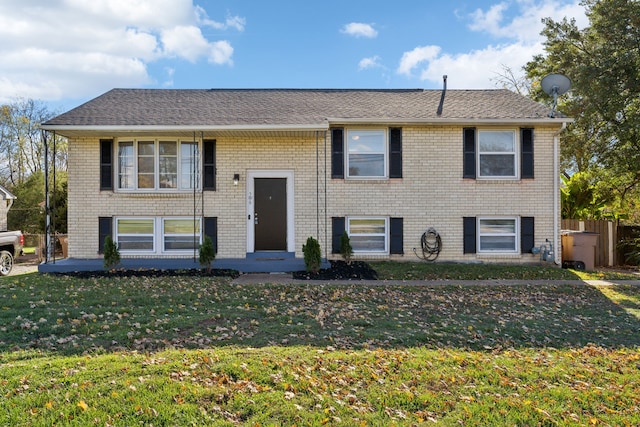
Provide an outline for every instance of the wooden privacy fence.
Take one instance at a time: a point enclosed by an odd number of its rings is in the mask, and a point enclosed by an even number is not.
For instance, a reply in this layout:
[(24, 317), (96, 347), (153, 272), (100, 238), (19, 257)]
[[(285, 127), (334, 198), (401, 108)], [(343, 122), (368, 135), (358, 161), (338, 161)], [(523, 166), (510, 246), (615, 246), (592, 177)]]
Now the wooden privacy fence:
[(598, 234), (595, 252), (595, 266), (597, 267), (618, 265), (622, 262), (618, 259), (618, 227), (613, 221), (601, 220), (575, 220), (563, 219), (561, 222), (561, 230), (583, 231)]

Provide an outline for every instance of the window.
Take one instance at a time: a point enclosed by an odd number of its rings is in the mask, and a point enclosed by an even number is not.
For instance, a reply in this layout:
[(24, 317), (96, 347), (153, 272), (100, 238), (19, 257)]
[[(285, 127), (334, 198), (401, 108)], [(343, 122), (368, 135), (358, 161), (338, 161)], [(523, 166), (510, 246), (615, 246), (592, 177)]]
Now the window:
[(164, 219), (163, 230), (164, 251), (177, 250), (192, 250), (200, 244), (200, 221), (197, 217), (196, 219), (191, 218), (189, 219)]
[(347, 163), (348, 177), (369, 178), (382, 178), (386, 177), (387, 163), (387, 153), (386, 130), (347, 130)]
[(118, 247), (122, 252), (133, 251), (154, 251), (154, 218), (124, 218), (116, 220), (116, 235)]
[(118, 146), (118, 188), (128, 190), (187, 190), (199, 187), (199, 165), (198, 144), (194, 142), (163, 141), (119, 141)]
[(116, 218), (116, 241), (120, 250), (124, 253), (130, 252), (145, 253), (151, 254), (161, 252), (192, 251), (201, 244), (201, 227), (199, 218), (186, 218)]
[(517, 235), (518, 226), (516, 218), (480, 218), (478, 221), (478, 252), (483, 253), (500, 252), (504, 253), (509, 252), (518, 252), (518, 233)]
[(517, 145), (514, 131), (484, 131), (480, 130), (478, 133), (478, 168), (480, 177), (495, 177), (513, 178), (517, 177), (517, 156), (516, 149)]
[(347, 225), (347, 230), (354, 253), (387, 253), (387, 236), (388, 222), (386, 218), (348, 218)]

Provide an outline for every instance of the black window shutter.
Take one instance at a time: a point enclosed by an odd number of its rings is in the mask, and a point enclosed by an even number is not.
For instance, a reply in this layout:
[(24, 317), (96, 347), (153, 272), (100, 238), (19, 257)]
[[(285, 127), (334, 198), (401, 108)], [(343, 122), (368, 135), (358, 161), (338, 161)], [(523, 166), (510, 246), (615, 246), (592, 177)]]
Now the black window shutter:
[(108, 236), (112, 237), (112, 228), (113, 224), (112, 217), (98, 217), (99, 222), (98, 226), (99, 238), (98, 253), (100, 254), (104, 253), (104, 248), (105, 238)]
[(476, 179), (476, 128), (464, 128), (463, 131), (463, 177), (467, 178)]
[(520, 235), (521, 243), (521, 253), (531, 253), (532, 248), (535, 246), (535, 238), (534, 217), (521, 217), (521, 237)]
[(113, 139), (100, 139), (100, 190), (113, 190)]
[(344, 130), (341, 128), (332, 128), (331, 131), (331, 145), (332, 177), (334, 179), (344, 179), (344, 136), (343, 138)]
[(390, 254), (404, 254), (403, 247), (403, 218), (390, 218)]
[(212, 241), (215, 253), (219, 252), (218, 251), (217, 232), (217, 217), (204, 217), (204, 235), (209, 237)]
[(402, 128), (390, 128), (389, 155), (389, 178), (402, 178)]
[(332, 253), (335, 254), (340, 253), (341, 241), (342, 234), (345, 230), (345, 217), (332, 217)]
[(216, 140), (203, 140), (203, 190), (216, 191)]
[(476, 253), (476, 217), (463, 217), (463, 253)]
[(534, 133), (532, 128), (521, 128), (521, 179), (534, 179)]

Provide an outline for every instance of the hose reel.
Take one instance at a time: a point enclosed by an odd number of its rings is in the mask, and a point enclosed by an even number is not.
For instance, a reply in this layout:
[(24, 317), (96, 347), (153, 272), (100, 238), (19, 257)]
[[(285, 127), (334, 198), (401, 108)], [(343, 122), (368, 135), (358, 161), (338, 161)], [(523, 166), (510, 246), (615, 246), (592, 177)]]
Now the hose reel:
[(440, 236), (438, 232), (432, 227), (430, 227), (422, 234), (421, 239), (421, 247), (422, 253), (420, 256), (415, 248), (413, 248), (414, 253), (417, 257), (426, 261), (434, 261), (437, 259), (442, 247), (442, 241)]

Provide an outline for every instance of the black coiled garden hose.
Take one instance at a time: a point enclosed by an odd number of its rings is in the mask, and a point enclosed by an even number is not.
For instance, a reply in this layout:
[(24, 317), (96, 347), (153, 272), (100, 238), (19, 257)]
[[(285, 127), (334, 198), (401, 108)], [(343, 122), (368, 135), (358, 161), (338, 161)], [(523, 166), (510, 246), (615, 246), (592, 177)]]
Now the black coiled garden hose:
[(429, 227), (427, 231), (422, 234), (421, 238), (421, 242), (422, 256), (419, 255), (414, 247), (414, 252), (418, 258), (424, 259), (426, 261), (434, 261), (437, 259), (442, 247), (442, 241), (440, 236), (438, 232), (433, 227)]

